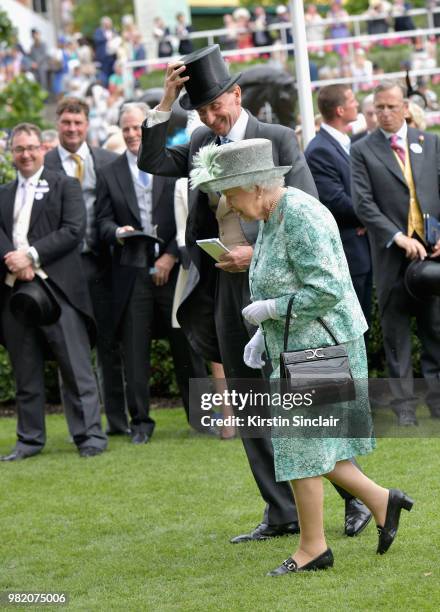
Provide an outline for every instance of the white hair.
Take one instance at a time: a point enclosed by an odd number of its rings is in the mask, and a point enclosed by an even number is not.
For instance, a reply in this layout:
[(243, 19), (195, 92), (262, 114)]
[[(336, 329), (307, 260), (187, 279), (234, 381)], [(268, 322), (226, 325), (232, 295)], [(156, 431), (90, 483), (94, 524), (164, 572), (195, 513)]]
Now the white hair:
[(284, 186), (285, 182), (283, 176), (263, 181), (248, 183), (241, 185), (240, 184), (240, 188), (247, 192), (251, 192), (255, 191), (257, 187), (259, 187), (264, 190), (271, 190), (280, 187)]
[(120, 125), (122, 117), (125, 113), (131, 112), (134, 110), (140, 110), (145, 118), (147, 115), (147, 113), (150, 109), (149, 105), (143, 102), (128, 102), (123, 104), (120, 110), (118, 123)]

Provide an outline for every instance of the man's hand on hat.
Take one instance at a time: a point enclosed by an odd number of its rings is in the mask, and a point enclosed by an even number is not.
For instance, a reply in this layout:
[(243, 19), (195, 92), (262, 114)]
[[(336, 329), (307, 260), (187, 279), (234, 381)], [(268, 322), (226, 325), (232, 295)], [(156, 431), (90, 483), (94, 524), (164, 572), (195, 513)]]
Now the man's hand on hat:
[(426, 250), (422, 243), (417, 240), (405, 235), (402, 233), (397, 235), (394, 239), (395, 244), (399, 247), (405, 250), (406, 257), (412, 260), (417, 259), (425, 260), (427, 254)]
[(431, 254), (430, 255), (431, 258), (435, 258), (439, 256), (440, 256), (440, 239), (439, 239), (434, 246)]
[(16, 278), (21, 281), (30, 281), (34, 279), (35, 275), (35, 273), (32, 267), (33, 266), (28, 266), (28, 268), (26, 268), (16, 273)]
[(177, 62), (168, 65), (164, 85), (164, 93), (161, 101), (157, 107), (157, 110), (169, 112), (173, 104), (178, 97), (183, 86), (184, 86), (185, 82), (189, 80), (189, 76), (182, 76), (186, 68), (182, 62)]
[(27, 255), (26, 250), (17, 250), (8, 252), (4, 257), (4, 260), (7, 267), (11, 273), (16, 274), (21, 271), (29, 267), (32, 263), (31, 258)]
[(132, 232), (136, 230), (131, 226), (129, 225), (125, 225), (127, 226), (122, 226), (117, 228), (116, 231), (116, 237), (117, 239), (120, 244), (124, 244), (124, 240), (123, 236), (122, 239), (120, 236), (125, 234), (127, 232)]
[(219, 258), (219, 262), (214, 265), (221, 270), (234, 273), (243, 272), (249, 268), (253, 253), (253, 247), (249, 246), (236, 246), (227, 253), (222, 254)]

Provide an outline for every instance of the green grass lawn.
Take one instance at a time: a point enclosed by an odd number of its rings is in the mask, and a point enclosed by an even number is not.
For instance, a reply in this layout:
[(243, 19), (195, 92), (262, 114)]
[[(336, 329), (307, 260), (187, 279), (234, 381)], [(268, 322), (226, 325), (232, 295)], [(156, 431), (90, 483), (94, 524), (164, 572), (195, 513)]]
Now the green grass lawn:
[[(14, 464), (0, 464), (1, 491), (0, 590), (68, 592), (70, 599), (69, 609), (93, 611), (108, 610), (244, 610), (436, 610), (440, 609), (439, 566), (439, 501), (440, 447), (438, 439), (378, 440), (378, 450), (361, 461), (368, 474), (385, 486), (400, 486), (417, 501), (411, 513), (403, 513), (400, 533), (389, 553), (382, 557), (376, 556), (376, 531), (372, 523), (358, 539), (342, 537), (343, 505), (332, 488), (326, 484), (326, 526), (328, 541), (335, 555), (335, 567), (325, 572), (289, 576), (277, 579), (265, 577), (265, 573), (278, 565), (295, 549), (296, 537), (282, 538), (270, 542), (230, 545), (227, 539), (258, 524), (263, 507), (250, 473), (240, 441), (222, 441), (188, 434), (182, 410), (161, 410), (156, 412), (157, 426), (153, 441), (144, 447), (133, 447), (127, 440), (111, 439), (108, 453), (91, 459), (80, 459), (68, 440), (63, 416), (48, 416), (48, 444), (42, 455)], [(15, 419), (4, 418), (0, 420), (0, 455), (9, 451), (15, 438)], [(26, 609), (8, 606), (1, 609)]]

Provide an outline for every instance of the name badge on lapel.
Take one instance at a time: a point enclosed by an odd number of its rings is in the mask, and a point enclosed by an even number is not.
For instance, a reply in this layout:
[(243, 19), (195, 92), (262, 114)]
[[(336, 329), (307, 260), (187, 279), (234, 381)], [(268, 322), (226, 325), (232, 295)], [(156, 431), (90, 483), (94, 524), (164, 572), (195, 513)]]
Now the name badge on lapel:
[(410, 148), (413, 153), (417, 154), (421, 154), (423, 151), (423, 150), (420, 144), (416, 143), (411, 143)]
[(35, 200), (39, 200), (43, 199), (44, 195), (49, 192), (49, 187), (48, 183), (46, 179), (39, 179), (38, 184), (35, 189), (35, 194), (34, 196)]

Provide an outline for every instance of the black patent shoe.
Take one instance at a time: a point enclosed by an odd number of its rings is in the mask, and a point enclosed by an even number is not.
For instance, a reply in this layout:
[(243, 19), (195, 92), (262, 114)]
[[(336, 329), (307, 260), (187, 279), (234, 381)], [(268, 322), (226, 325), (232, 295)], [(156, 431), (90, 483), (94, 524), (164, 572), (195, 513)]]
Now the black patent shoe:
[(334, 562), (334, 558), (331, 550), (329, 547), (326, 551), (308, 563), (300, 567), (299, 568), (295, 560), (291, 556), (287, 559), (277, 568), (267, 573), (267, 576), (275, 577), (291, 573), (297, 573), (301, 572), (323, 570), (333, 566)]
[(259, 524), (252, 532), (236, 536), (229, 541), (234, 544), (252, 541), (262, 541), (281, 536), (299, 534), (299, 523), (295, 521), (293, 522), (281, 525), (268, 525), (264, 523)]
[(344, 532), (346, 536), (351, 537), (357, 536), (363, 531), (370, 521), (372, 517), (372, 515), (368, 508), (357, 498), (353, 498), (345, 501), (345, 528)]
[(378, 534), (379, 536), (377, 552), (379, 554), (383, 554), (389, 549), (397, 534), (400, 516), (402, 509), (409, 511), (411, 510), (414, 503), (412, 499), (403, 492), (397, 489), (390, 489), (385, 522), (384, 527), (377, 525)]

